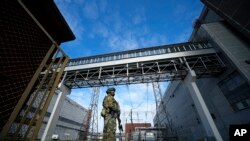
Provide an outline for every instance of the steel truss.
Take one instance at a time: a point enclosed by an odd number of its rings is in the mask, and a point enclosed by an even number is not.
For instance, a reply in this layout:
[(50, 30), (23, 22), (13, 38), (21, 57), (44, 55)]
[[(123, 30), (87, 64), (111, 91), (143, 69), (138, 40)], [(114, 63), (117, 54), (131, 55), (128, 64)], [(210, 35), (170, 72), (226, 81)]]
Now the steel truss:
[(188, 72), (188, 69), (185, 63), (187, 62), (191, 68), (195, 71), (198, 77), (205, 77), (218, 74), (222, 71), (225, 66), (218, 55), (215, 53), (211, 54), (203, 55), (198, 56), (180, 57), (168, 59), (156, 60), (149, 61), (145, 62), (129, 63), (126, 64), (109, 66), (92, 68), (67, 71), (67, 75), (64, 84), (70, 88), (78, 88), (95, 87), (116, 85), (135, 84), (140, 83), (161, 82), (165, 81), (182, 80), (184, 79)]
[(98, 110), (98, 103), (100, 91), (99, 87), (94, 87), (93, 89), (92, 98), (91, 96), (90, 110), (92, 114), (91, 118), (92, 117), (90, 124), (90, 139), (92, 139), (97, 138), (98, 134), (98, 113), (99, 115)]
[[(152, 84), (154, 93), (156, 108), (156, 117), (155, 117), (157, 122), (156, 126), (158, 130), (161, 127), (165, 127), (167, 132), (164, 133), (164, 138), (167, 138), (167, 136), (173, 136), (171, 137), (176, 136), (176, 131), (174, 131), (173, 127), (172, 120), (169, 113), (168, 114), (166, 107), (164, 106), (166, 106), (163, 99), (163, 96), (159, 82), (153, 82)], [(162, 122), (160, 118), (160, 114), (163, 114), (165, 119), (167, 120), (167, 125), (162, 125), (161, 122)], [(158, 133), (157, 136), (158, 138)]]
[(17, 105), (11, 115), (10, 119), (5, 125), (1, 134), (0, 140), (30, 140), (36, 140), (37, 135), (41, 126), (43, 119), (45, 115), (50, 102), (54, 94), (63, 73), (65, 67), (69, 59), (66, 55), (56, 43), (53, 43), (36, 72), (31, 81), (25, 90)]
[(90, 140), (97, 140), (98, 134), (98, 103), (100, 91), (100, 88), (98, 87), (94, 87), (93, 90), (90, 102), (90, 104), (89, 108), (88, 113), (84, 119), (83, 123), (84, 123), (82, 127), (80, 128), (83, 129), (85, 131), (83, 135), (79, 135), (78, 140), (80, 141), (84, 140), (88, 140), (88, 136)]

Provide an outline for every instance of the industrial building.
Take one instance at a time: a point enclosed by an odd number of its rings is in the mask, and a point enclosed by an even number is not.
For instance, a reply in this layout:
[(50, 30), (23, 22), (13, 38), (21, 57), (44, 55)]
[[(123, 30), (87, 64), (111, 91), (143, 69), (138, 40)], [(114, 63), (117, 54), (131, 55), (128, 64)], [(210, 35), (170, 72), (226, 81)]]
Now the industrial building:
[[(75, 37), (54, 3), (53, 0), (4, 0), (0, 6), (0, 28), (1, 32), (0, 45), (0, 127), (0, 140), (34, 140), (38, 139), (49, 140), (53, 137), (65, 140), (76, 140), (88, 131), (91, 122), (92, 135), (97, 128), (95, 123), (98, 119), (97, 104), (100, 86), (107, 86), (144, 83), (153, 83), (157, 112), (154, 121), (155, 128), (148, 128), (155, 131), (146, 135), (153, 137), (160, 134), (154, 130), (163, 129), (164, 135), (170, 140), (213, 140), (218, 139), (229, 140), (228, 132), (230, 124), (250, 124), (250, 118), (250, 32), (249, 1), (245, 0), (239, 1), (217, 0), (202, 0), (205, 6), (199, 18), (194, 23), (194, 29), (189, 42), (153, 47), (80, 58), (70, 60), (60, 47), (61, 43), (74, 40)], [(90, 112), (65, 96), (74, 88), (88, 88), (93, 87)], [(197, 75), (196, 83), (205, 102), (194, 100), (194, 95), (187, 86), (188, 82), (193, 83), (193, 79), (187, 79), (194, 71)], [(136, 132), (132, 133), (136, 126), (139, 133), (146, 133), (142, 127), (147, 127), (151, 125), (142, 123), (134, 124), (126, 126), (126, 132), (130, 137), (138, 137)], [(172, 81), (166, 91), (162, 99), (157, 98), (160, 94), (159, 81)], [(197, 106), (197, 101), (208, 108), (203, 117), (201, 113), (206, 108)], [(210, 75), (214, 77), (206, 77)]]
[[(82, 106), (71, 99), (67, 97), (66, 97), (62, 108), (53, 134), (52, 132), (51, 136), (50, 134), (51, 140), (53, 135), (58, 135), (58, 138), (61, 140), (78, 140), (79, 136), (85, 132), (87, 132), (83, 130), (85, 129), (84, 126), (86, 119), (88, 111), (86, 108), (82, 107)], [(46, 126), (56, 101), (58, 94), (55, 94), (52, 99), (49, 107), (46, 114), (41, 127), (38, 135), (38, 139), (41, 139), (45, 130)]]
[[(53, 131), (48, 133), (48, 135), (44, 134), (46, 131), (47, 124), (51, 115), (52, 115), (53, 110), (54, 106), (58, 101), (57, 102), (58, 96), (58, 91), (56, 91), (56, 92), (52, 99), (44, 118), (40, 129), (37, 138), (38, 139), (46, 138), (46, 140), (50, 140), (54, 138), (54, 139), (67, 140), (78, 140), (80, 136), (86, 133), (86, 129), (85, 126), (88, 113), (88, 110), (68, 97), (66, 97), (62, 107), (57, 121), (55, 121), (55, 125), (54, 129), (50, 129)], [(9, 134), (14, 134), (18, 124), (16, 121), (12, 126), (9, 132)], [(35, 111), (37, 107), (32, 107), (31, 112), (30, 114), (34, 114)]]
[[(250, 19), (249, 13), (250, 5), (249, 1), (205, 0), (201, 0), (205, 5), (199, 18), (194, 22), (194, 29), (190, 39), (191, 42), (206, 41), (216, 48), (220, 53), (218, 54), (226, 66), (226, 69), (220, 74), (214, 77), (197, 79), (196, 83), (207, 106), (210, 114), (223, 140), (229, 140), (229, 127), (233, 124), (250, 124), (250, 41), (250, 25), (249, 27)], [(155, 126), (164, 127), (168, 129), (168, 136), (176, 135), (179, 140), (193, 141), (196, 140), (215, 140), (215, 138), (205, 130), (206, 126), (203, 123), (204, 118), (199, 116), (198, 112), (200, 108), (195, 106), (194, 101), (187, 87), (183, 81), (172, 81), (168, 87), (163, 97), (163, 101), (154, 119)], [(197, 63), (203, 63), (198, 61)]]
[(147, 128), (151, 127), (151, 123), (126, 123), (125, 126), (125, 140), (127, 141), (134, 140), (138, 140), (139, 138), (139, 134), (135, 134), (138, 132), (135, 132), (137, 128)]

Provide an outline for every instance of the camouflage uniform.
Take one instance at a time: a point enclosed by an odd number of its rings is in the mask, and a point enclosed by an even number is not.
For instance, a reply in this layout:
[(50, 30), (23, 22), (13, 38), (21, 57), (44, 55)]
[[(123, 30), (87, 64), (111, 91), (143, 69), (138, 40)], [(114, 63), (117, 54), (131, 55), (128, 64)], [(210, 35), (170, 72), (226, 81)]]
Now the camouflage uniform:
[(104, 122), (103, 137), (103, 141), (115, 141), (116, 139), (115, 133), (116, 131), (116, 119), (119, 118), (120, 114), (120, 110), (118, 102), (114, 99), (114, 93), (112, 94), (111, 95), (110, 91), (115, 91), (115, 89), (114, 88), (110, 88), (107, 90), (107, 94), (109, 94), (104, 98), (103, 103), (103, 109), (101, 114), (104, 118)]

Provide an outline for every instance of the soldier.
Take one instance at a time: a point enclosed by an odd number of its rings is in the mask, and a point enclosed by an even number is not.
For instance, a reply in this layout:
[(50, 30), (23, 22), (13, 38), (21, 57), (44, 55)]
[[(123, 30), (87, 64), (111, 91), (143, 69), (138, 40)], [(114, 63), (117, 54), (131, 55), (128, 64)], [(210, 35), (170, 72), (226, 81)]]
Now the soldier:
[(103, 141), (115, 141), (116, 139), (115, 133), (116, 131), (116, 119), (118, 120), (119, 126), (120, 131), (122, 131), (122, 127), (120, 117), (120, 108), (118, 102), (114, 99), (115, 93), (115, 88), (108, 88), (106, 92), (107, 94), (104, 99), (103, 102), (103, 108), (101, 114), (101, 115), (104, 119), (103, 139)]

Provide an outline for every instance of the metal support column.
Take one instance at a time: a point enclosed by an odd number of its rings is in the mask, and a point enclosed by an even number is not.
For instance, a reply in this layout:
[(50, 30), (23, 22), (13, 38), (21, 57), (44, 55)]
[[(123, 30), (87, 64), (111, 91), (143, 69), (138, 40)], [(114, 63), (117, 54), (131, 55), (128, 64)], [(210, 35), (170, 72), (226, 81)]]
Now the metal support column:
[(54, 132), (56, 125), (57, 122), (59, 117), (60, 112), (62, 108), (67, 94), (70, 94), (71, 90), (61, 83), (64, 83), (62, 82), (61, 82), (58, 87), (59, 87), (60, 93), (59, 93), (53, 109), (51, 113), (50, 117), (47, 123), (45, 130), (41, 139), (41, 141), (50, 141), (52, 138), (52, 136)]
[(160, 109), (159, 107), (162, 99), (162, 95), (159, 84), (158, 82), (154, 82), (152, 83), (154, 94), (156, 106), (156, 113), (157, 127), (157, 132), (156, 137), (158, 141), (159, 137), (159, 132), (158, 130), (160, 126), (160, 119), (159, 117)]
[(197, 109), (199, 115), (201, 119), (203, 125), (205, 129), (207, 136), (209, 137), (213, 136), (217, 141), (223, 141), (223, 140), (213, 120), (209, 111), (201, 94), (198, 87), (197, 86), (195, 80), (196, 82), (196, 75), (194, 71), (190, 69), (189, 72), (184, 81), (185, 84), (188, 88), (195, 105)]
[(93, 89), (92, 98), (91, 96), (90, 106), (89, 110), (91, 111), (91, 117), (92, 115), (91, 122), (89, 125), (90, 127), (89, 131), (90, 133), (90, 139), (92, 140), (97, 139), (98, 135), (98, 101), (99, 97), (100, 89), (99, 87), (94, 87)]

